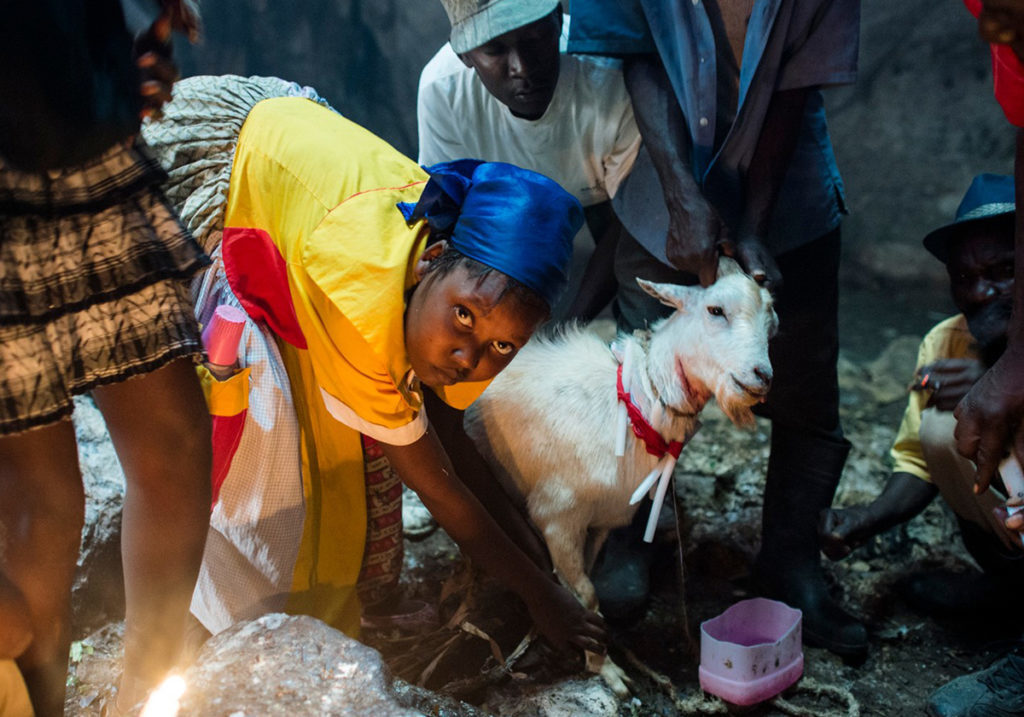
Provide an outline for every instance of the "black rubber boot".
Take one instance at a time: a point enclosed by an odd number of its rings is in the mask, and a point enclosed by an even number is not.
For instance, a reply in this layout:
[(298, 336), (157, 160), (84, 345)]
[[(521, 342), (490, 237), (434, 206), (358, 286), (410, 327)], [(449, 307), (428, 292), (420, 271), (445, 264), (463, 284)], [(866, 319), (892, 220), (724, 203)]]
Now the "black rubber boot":
[(824, 648), (849, 660), (864, 659), (868, 649), (867, 633), (863, 624), (840, 607), (830, 594), (820, 560), (817, 532), (817, 522), (820, 511), (830, 506), (850, 447), (846, 439), (813, 437), (776, 425), (773, 430), (762, 518), (762, 547), (754, 566), (754, 580), (767, 597), (780, 600), (802, 611), (802, 633), (807, 644)]
[[(641, 620), (646, 613), (650, 595), (650, 571), (654, 556), (654, 546), (643, 541), (652, 504), (651, 500), (645, 498), (630, 525), (611, 531), (590, 575), (598, 600), (600, 612), (608, 622), (621, 626), (629, 626)], [(667, 499), (663, 505), (659, 515), (655, 538), (675, 529), (675, 520), (671, 499)]]

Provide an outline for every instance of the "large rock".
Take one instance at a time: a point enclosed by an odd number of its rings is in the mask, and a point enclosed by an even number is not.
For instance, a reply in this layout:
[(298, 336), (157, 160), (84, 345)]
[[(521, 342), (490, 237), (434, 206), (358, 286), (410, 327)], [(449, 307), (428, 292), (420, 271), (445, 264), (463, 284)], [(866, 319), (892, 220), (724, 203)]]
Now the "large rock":
[(371, 715), (383, 717), (411, 717), (420, 713), (399, 703), (394, 693), (390, 673), (378, 652), (311, 617), (270, 614), (253, 621), (234, 626), (208, 641), (185, 676), (187, 688), (181, 703), (181, 714), (192, 715), (319, 717), (330, 715)]

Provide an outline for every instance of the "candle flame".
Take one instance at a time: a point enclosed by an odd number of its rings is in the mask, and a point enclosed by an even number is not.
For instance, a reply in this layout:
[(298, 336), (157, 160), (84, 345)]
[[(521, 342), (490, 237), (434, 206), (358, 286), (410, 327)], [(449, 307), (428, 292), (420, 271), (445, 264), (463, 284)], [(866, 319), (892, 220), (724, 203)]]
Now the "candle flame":
[(180, 675), (171, 675), (162, 682), (152, 693), (140, 713), (140, 717), (177, 717), (179, 709), (179, 701), (186, 689), (186, 683)]

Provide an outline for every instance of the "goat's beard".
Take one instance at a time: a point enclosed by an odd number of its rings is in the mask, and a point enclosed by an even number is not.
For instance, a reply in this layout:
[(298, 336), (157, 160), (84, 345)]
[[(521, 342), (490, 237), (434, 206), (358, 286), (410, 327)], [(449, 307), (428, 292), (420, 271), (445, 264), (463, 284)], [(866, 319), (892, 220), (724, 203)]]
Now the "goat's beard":
[(752, 428), (755, 423), (755, 417), (751, 409), (752, 403), (747, 395), (731, 392), (730, 391), (728, 396), (716, 396), (716, 401), (719, 407), (735, 426), (742, 428)]

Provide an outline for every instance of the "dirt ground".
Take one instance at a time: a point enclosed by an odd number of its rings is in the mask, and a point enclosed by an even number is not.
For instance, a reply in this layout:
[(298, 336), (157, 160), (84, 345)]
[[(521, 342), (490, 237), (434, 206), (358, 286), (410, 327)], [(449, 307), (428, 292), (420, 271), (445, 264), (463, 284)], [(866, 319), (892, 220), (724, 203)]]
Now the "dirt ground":
[[(671, 715), (724, 713), (724, 705), (702, 701), (697, 679), (697, 658), (687, 649), (685, 625), (699, 639), (699, 624), (749, 594), (745, 573), (759, 541), (760, 500), (768, 442), (768, 425), (762, 421), (751, 432), (740, 432), (712, 410), (699, 434), (683, 454), (676, 478), (677, 495), (684, 514), (685, 620), (680, 588), (679, 554), (676, 543), (667, 541), (656, 546), (652, 603), (644, 619), (630, 627), (612, 626), (611, 656), (633, 677), (636, 699), (622, 704), (620, 715)], [(805, 647), (805, 677), (788, 699), (814, 715), (921, 715), (927, 695), (954, 676), (986, 666), (1018, 635), (1003, 628), (997, 615), (971, 623), (940, 622), (914, 613), (899, 596), (899, 580), (915, 571), (941, 565), (962, 569), (972, 564), (960, 544), (951, 514), (937, 500), (922, 516), (879, 537), (841, 562), (825, 566), (846, 607), (866, 620), (871, 638), (871, 653), (861, 665), (847, 664), (824, 650)], [(901, 413), (919, 336), (948, 310), (948, 302), (935, 291), (888, 295), (882, 304), (875, 289), (856, 286), (846, 290), (843, 307), (843, 352), (840, 363), (844, 428), (854, 446), (836, 500), (840, 505), (866, 500), (878, 492), (888, 473), (886, 455)], [(121, 625), (115, 622), (75, 647), (67, 709), (70, 715), (96, 715), (107, 685), (114, 680)], [(444, 585), (461, 563), (456, 546), (439, 530), (424, 540), (406, 543), (406, 593), (437, 601)], [(511, 598), (486, 593), (477, 599), (479, 624), (496, 637), (506, 631), (505, 650), (522, 636), (524, 615)], [(464, 652), (454, 651), (447, 665), (439, 665), (433, 682), (457, 685), (460, 678), (472, 677), (491, 651), (485, 641), (466, 638)], [(381, 650), (397, 673), (409, 672), (411, 654), (429, 647), (370, 633), (368, 642)], [(539, 658), (525, 658), (516, 666), (537, 682), (566, 678), (576, 666), (542, 654)], [(457, 696), (481, 705), (503, 688), (500, 682), (481, 687), (478, 682)], [(788, 714), (770, 705), (745, 710), (754, 715)], [(816, 686), (834, 689), (833, 697), (815, 695)], [(658, 683), (658, 675), (669, 679), (671, 688)]]

